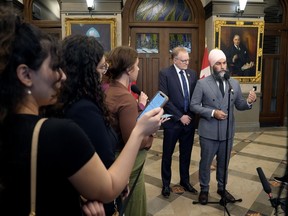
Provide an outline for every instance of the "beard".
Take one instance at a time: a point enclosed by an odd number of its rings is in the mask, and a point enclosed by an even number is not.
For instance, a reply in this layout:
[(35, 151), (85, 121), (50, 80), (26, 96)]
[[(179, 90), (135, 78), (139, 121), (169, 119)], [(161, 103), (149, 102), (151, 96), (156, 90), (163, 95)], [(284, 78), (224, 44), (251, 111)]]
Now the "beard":
[(213, 70), (212, 74), (214, 78), (218, 81), (224, 80), (224, 74), (229, 72), (225, 70), (223, 70), (217, 71), (213, 69)]

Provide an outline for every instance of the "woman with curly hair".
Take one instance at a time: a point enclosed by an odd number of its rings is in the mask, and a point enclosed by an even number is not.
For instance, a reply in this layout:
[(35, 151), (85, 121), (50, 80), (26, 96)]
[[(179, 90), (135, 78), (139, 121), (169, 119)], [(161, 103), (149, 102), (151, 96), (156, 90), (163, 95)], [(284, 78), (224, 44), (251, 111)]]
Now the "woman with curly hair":
[[(42, 117), (39, 112), (40, 107), (56, 104), (62, 84), (67, 79), (60, 67), (60, 50), (57, 42), (50, 36), (31, 24), (23, 22), (11, 9), (0, 7), (0, 106), (2, 125), (0, 133), (2, 146), (0, 178), (3, 182), (4, 189), (1, 193), (5, 199), (0, 204), (0, 215), (12, 215), (16, 216), (29, 215), (30, 211), (31, 157), (31, 149), (32, 135), (36, 124)], [(88, 200), (97, 200), (103, 202), (110, 202), (118, 196), (126, 185), (141, 143), (140, 139), (156, 131), (161, 123), (160, 117), (164, 111), (160, 109), (155, 109), (141, 118), (136, 125), (120, 156), (107, 171), (85, 132), (74, 122), (69, 119), (48, 118), (42, 125), (38, 139), (37, 161), (36, 184), (36, 212), (37, 216), (59, 215), (79, 216), (83, 214), (80, 205), (80, 195)], [(92, 211), (89, 215), (104, 215), (102, 211), (98, 214)]]
[[(66, 73), (67, 77), (62, 90), (61, 99), (64, 104), (64, 116), (74, 121), (85, 131), (92, 143), (97, 153), (107, 168), (111, 166), (115, 160), (115, 147), (119, 141), (116, 134), (110, 125), (108, 109), (104, 103), (104, 94), (101, 87), (101, 81), (102, 75), (106, 73), (108, 66), (105, 60), (104, 54), (104, 50), (101, 44), (97, 41), (95, 37), (82, 35), (72, 35), (65, 38), (62, 45), (63, 50), (62, 57), (62, 70)], [(120, 208), (121, 200), (119, 197), (118, 202), (106, 204), (104, 205), (106, 216), (112, 216), (116, 208)]]

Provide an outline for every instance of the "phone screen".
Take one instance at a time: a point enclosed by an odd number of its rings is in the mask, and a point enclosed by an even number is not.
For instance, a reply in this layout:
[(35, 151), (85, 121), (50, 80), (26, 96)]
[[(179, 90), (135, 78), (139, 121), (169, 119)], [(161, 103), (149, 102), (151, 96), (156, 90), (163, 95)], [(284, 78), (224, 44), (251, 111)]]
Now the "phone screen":
[(163, 107), (166, 103), (168, 101), (168, 97), (163, 93), (164, 92), (158, 91), (156, 94), (145, 108), (138, 117), (137, 119), (139, 119), (142, 115), (151, 110), (158, 107)]

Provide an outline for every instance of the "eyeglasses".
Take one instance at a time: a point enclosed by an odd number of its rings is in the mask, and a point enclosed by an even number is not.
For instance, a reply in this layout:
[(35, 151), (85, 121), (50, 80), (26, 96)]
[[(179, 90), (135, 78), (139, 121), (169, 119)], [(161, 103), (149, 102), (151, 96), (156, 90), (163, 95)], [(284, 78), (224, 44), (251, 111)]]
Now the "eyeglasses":
[(178, 60), (182, 63), (188, 63), (189, 61), (189, 59), (182, 60), (178, 58), (175, 58)]
[(99, 69), (104, 71), (101, 73), (105, 74), (109, 68), (109, 65), (106, 61), (104, 64), (96, 68), (96, 69), (100, 70)]

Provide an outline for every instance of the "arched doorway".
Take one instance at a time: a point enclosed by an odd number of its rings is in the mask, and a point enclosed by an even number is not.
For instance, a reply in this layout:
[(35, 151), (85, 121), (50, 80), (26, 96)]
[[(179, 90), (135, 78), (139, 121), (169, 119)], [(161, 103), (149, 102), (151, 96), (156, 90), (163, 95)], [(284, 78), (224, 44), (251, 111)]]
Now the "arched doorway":
[(137, 82), (138, 87), (152, 97), (158, 89), (158, 74), (161, 69), (170, 65), (170, 50), (174, 47), (180, 45), (186, 47), (189, 51), (191, 60), (189, 67), (199, 72), (205, 45), (205, 14), (203, 6), (200, 0), (182, 0), (172, 1), (156, 0), (145, 1), (133, 0), (127, 0), (123, 9), (122, 44), (130, 46), (138, 50), (139, 56), (139, 65), (140, 71)]
[(60, 39), (62, 38), (61, 33), (61, 22), (60, 15), (61, 1), (59, 0), (53, 0), (49, 1), (41, 0), (23, 0), (24, 10), (24, 18), (26, 21), (35, 25), (42, 29), (42, 30), (59, 38)]

